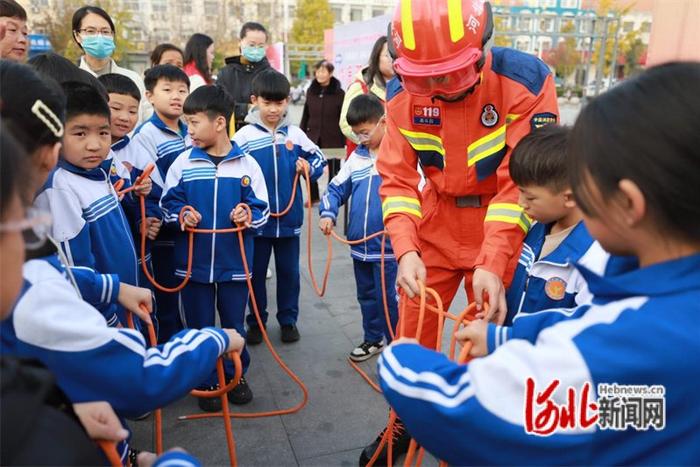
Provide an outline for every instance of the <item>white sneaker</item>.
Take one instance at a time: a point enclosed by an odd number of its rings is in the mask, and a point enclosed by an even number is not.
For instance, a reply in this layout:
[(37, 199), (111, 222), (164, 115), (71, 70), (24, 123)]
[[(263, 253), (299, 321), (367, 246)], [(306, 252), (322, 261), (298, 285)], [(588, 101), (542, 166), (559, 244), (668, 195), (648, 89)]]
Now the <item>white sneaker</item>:
[(266, 279), (271, 279), (273, 274), (272, 275), (272, 270), (269, 268), (267, 268), (266, 275)]
[(379, 342), (373, 343), (365, 341), (358, 346), (349, 354), (349, 358), (355, 362), (359, 362), (364, 361), (379, 353), (383, 350), (383, 343)]

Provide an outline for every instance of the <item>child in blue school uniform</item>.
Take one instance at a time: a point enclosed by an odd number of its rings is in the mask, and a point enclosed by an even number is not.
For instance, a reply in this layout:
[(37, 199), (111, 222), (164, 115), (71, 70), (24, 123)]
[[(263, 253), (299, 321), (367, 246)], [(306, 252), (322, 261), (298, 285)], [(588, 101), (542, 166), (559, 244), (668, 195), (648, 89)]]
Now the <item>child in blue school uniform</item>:
[[(139, 270), (135, 247), (127, 219), (111, 182), (108, 171), (101, 167), (110, 150), (110, 109), (101, 94), (92, 86), (80, 83), (65, 83), (64, 88), (66, 95), (66, 120), (62, 154), (55, 169), (51, 172), (35, 201), (36, 206), (52, 214), (54, 220), (52, 228), (53, 237), (59, 241), (70, 266), (88, 267), (100, 273), (116, 275), (121, 283), (139, 285)], [(115, 314), (107, 317), (111, 325), (126, 324), (124, 307), (114, 307)], [(146, 194), (150, 189), (141, 192)]]
[[(252, 216), (243, 237), (249, 271), (253, 266), (253, 232), (263, 227), (269, 218), (268, 195), (263, 174), (257, 162), (229, 140), (227, 132), (234, 102), (222, 87), (210, 85), (197, 88), (185, 101), (184, 111), (189, 120), (189, 130), (194, 146), (180, 155), (171, 165), (167, 175), (161, 205), (167, 223), (176, 225), (179, 231), (176, 237), (175, 252), (176, 275), (185, 278), (189, 252), (189, 236), (185, 228), (218, 229), (231, 228), (247, 220), (247, 213), (240, 203), (249, 205)], [(185, 327), (202, 328), (215, 325), (215, 310), (218, 310), (222, 325), (236, 329), (241, 335), (245, 336), (244, 318), (249, 291), (237, 233), (194, 234), (191, 279), (179, 295)], [(231, 403), (246, 404), (252, 400), (253, 395), (244, 376), (230, 394)], [(199, 398), (198, 402), (203, 411), (221, 411), (220, 398)], [(216, 372), (212, 372), (202, 384), (200, 389), (211, 390), (218, 388)], [(244, 349), (242, 354), (243, 372), (247, 370), (250, 360), (248, 352)], [(230, 361), (226, 366), (226, 377), (231, 380), (235, 373)], [(186, 211), (180, 225), (180, 213), (186, 205), (194, 210)]]
[(583, 222), (583, 216), (575, 201), (567, 176), (567, 147), (569, 128), (551, 124), (534, 130), (520, 141), (513, 151), (509, 166), (510, 175), (520, 191), (519, 204), (527, 215), (536, 221), (525, 238), (516, 271), (506, 295), (508, 313), (505, 322), (509, 327), (518, 316), (555, 308), (566, 310), (590, 301), (591, 297), (583, 277), (573, 265), (577, 263), (600, 275), (604, 275), (611, 256), (590, 235)]
[[(654, 67), (594, 99), (579, 115), (569, 140), (569, 177), (575, 198), (590, 234), (611, 254), (636, 256), (640, 266), (603, 277), (578, 264), (593, 297), (592, 303), (579, 306), (554, 326), (545, 312), (522, 317), (537, 331), (530, 339), (512, 339), (491, 354), (463, 366), (447, 360), (444, 355), (422, 348), (408, 339), (397, 340), (383, 352), (378, 364), (383, 393), (418, 443), (450, 464), (517, 464), (525, 459), (531, 464), (695, 464), (700, 457), (700, 377), (700, 198), (700, 95), (695, 91), (700, 80), (700, 63), (677, 62)], [(590, 388), (588, 403), (601, 396), (598, 385), (664, 386), (664, 393), (653, 396), (662, 399), (663, 411), (655, 427), (644, 423), (646, 415), (639, 420), (641, 427), (628, 426), (629, 417), (616, 429), (608, 429), (602, 420), (617, 425), (621, 421), (609, 420), (602, 405), (578, 407), (575, 427), (556, 426), (548, 437), (528, 432), (528, 378), (535, 384), (530, 393), (539, 394), (533, 404), (566, 404), (571, 390), (578, 394), (574, 403), (579, 404), (585, 387)], [(472, 356), (486, 354), (486, 338), (466, 332), (475, 325), (469, 325), (458, 337), (473, 341)], [(578, 410), (584, 410), (585, 418), (600, 416), (598, 424), (579, 424)], [(541, 394), (557, 380), (558, 384), (550, 394)]]
[[(191, 145), (186, 125), (182, 120), (184, 103), (189, 93), (190, 81), (185, 72), (173, 65), (157, 65), (146, 71), (144, 78), (147, 99), (152, 104), (154, 111), (152, 116), (137, 128), (123, 160), (130, 164), (132, 177), (138, 177), (152, 162), (157, 167), (152, 174), (153, 188), (148, 206), (153, 208), (147, 215), (151, 218), (149, 226), (155, 227), (159, 217), (157, 205), (161, 199), (167, 172), (174, 160)], [(150, 254), (154, 277), (159, 284), (169, 288), (176, 287), (181, 281), (175, 274), (174, 245), (177, 228), (173, 226), (162, 225), (154, 241), (146, 241), (146, 257)], [(155, 292), (160, 329), (159, 340), (164, 341), (183, 328), (177, 294), (156, 290)]]
[[(267, 186), (271, 213), (279, 213), (286, 207), (291, 197), (295, 175), (307, 167), (312, 181), (316, 180), (322, 175), (326, 160), (319, 148), (304, 133), (300, 128), (290, 123), (287, 112), (290, 86), (286, 77), (275, 70), (266, 70), (258, 74), (252, 84), (252, 108), (245, 120), (249, 124), (236, 132), (233, 139), (243, 151), (250, 153), (262, 169)], [(290, 212), (279, 218), (272, 218), (255, 239), (255, 254), (253, 272), (254, 294), (264, 326), (268, 316), (267, 308), (266, 273), (270, 257), (274, 249), (277, 280), (277, 319), (281, 328), (281, 341), (288, 343), (298, 341), (300, 337), (297, 325), (299, 310), (300, 276), (299, 269), (300, 245), (300, 235), (304, 212), (301, 187), (297, 186), (296, 194)], [(248, 344), (262, 343), (262, 334), (251, 308), (248, 317)]]
[[(346, 119), (361, 143), (349, 157), (339, 172), (331, 181), (321, 201), (319, 227), (324, 234), (328, 235), (335, 225), (340, 207), (350, 199), (348, 235), (348, 240), (357, 240), (384, 230), (381, 202), (378, 191), (381, 184), (381, 178), (375, 168), (378, 149), (384, 136), (384, 108), (380, 100), (372, 95), (360, 95), (351, 101)], [(361, 309), (364, 334), (364, 341), (350, 352), (349, 358), (355, 361), (364, 361), (381, 352), (384, 337), (387, 343), (391, 342), (391, 335), (385, 315), (381, 265), (381, 236), (351, 247), (358, 300)], [(398, 315), (395, 285), (397, 265), (390, 242), (387, 237), (384, 254), (385, 282), (384, 286), (391, 323), (391, 330), (395, 328)]]
[[(129, 162), (137, 158), (130, 153), (136, 148), (129, 135), (136, 127), (139, 116), (138, 112), (141, 95), (138, 87), (130, 78), (119, 74), (110, 73), (97, 77), (108, 93), (111, 116), (111, 135), (112, 139), (111, 150), (107, 158), (103, 163), (103, 168), (108, 169), (113, 183), (124, 179), (124, 188), (128, 188), (141, 172)], [(138, 191), (125, 195), (121, 202), (131, 224), (138, 252), (140, 240), (140, 225), (142, 221), (138, 196)], [(154, 240), (158, 234), (162, 223), (162, 215), (158, 202), (151, 197), (146, 197), (146, 208), (147, 236), (150, 240)], [(147, 253), (146, 261), (150, 266), (150, 253)], [(142, 284), (147, 286), (143, 277)], [(139, 264), (141, 259), (139, 253)]]

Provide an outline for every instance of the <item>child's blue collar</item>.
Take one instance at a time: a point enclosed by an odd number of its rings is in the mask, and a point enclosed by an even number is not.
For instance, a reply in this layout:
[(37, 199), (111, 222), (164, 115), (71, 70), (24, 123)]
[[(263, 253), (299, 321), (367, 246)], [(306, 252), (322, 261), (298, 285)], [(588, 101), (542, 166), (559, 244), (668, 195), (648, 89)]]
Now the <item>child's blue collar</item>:
[(363, 144), (359, 144), (356, 148), (354, 152), (359, 156), (364, 157), (371, 157), (370, 151), (368, 147)]
[(187, 135), (187, 127), (182, 120), (178, 120), (179, 131), (177, 132), (168, 127), (158, 115), (155, 109), (150, 119), (150, 120), (155, 126), (163, 131), (165, 131), (183, 138)]
[[(210, 155), (200, 148), (198, 147), (192, 147), (189, 157), (190, 160), (199, 160), (204, 161), (211, 162)], [(222, 161), (223, 162), (236, 159), (244, 156), (245, 154), (236, 143), (232, 141), (232, 147), (230, 151), (224, 157)]]
[(99, 166), (93, 169), (88, 170), (79, 167), (67, 161), (61, 157), (56, 165), (72, 173), (82, 176), (91, 180), (99, 181), (103, 181), (108, 178), (107, 173), (103, 170), (102, 165), (104, 162)]
[(578, 264), (576, 266), (587, 282), (590, 291), (596, 298), (600, 297), (607, 300), (618, 299), (634, 296), (654, 296), (677, 293), (689, 290), (697, 290), (700, 286), (700, 253), (668, 261), (641, 268), (638, 267), (637, 259), (633, 257), (617, 257), (620, 261), (619, 274), (609, 274), (604, 277), (599, 276), (585, 267)]
[(130, 142), (130, 138), (127, 135), (122, 138), (111, 145), (111, 149), (114, 151), (117, 151), (122, 149), (127, 146)]

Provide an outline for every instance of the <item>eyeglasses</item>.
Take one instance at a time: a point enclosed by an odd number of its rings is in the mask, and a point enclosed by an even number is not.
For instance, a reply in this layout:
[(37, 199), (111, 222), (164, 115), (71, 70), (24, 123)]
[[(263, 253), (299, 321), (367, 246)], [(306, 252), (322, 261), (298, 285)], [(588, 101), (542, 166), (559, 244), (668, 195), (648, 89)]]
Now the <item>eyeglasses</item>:
[(100, 35), (104, 37), (111, 37), (115, 34), (111, 29), (105, 28), (102, 29), (90, 28), (79, 29), (78, 32), (86, 36), (93, 36)]
[(33, 208), (26, 209), (26, 217), (19, 221), (0, 223), (0, 233), (12, 233), (21, 232), (24, 238), (26, 249), (33, 250), (41, 248), (45, 243), (51, 231), (52, 222), (52, 218), (49, 213)]
[(368, 132), (364, 132), (358, 133), (352, 132), (355, 137), (359, 142), (364, 144), (370, 140), (377, 129), (382, 122), (384, 118), (383, 116), (377, 123), (374, 127), (373, 129)]

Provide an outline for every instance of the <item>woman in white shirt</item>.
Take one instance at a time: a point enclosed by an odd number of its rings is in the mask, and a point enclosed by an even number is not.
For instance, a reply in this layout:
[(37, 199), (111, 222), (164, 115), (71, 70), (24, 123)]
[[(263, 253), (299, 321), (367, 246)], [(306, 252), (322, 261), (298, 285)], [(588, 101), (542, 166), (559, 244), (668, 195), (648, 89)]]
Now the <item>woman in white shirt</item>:
[(138, 87), (142, 96), (139, 111), (139, 121), (144, 121), (150, 116), (152, 109), (145, 99), (145, 87), (141, 76), (134, 71), (118, 66), (112, 58), (115, 48), (115, 25), (107, 12), (96, 6), (84, 6), (75, 11), (72, 19), (73, 39), (85, 54), (81, 56), (79, 66), (96, 77), (104, 74), (113, 73), (119, 74), (129, 77)]

